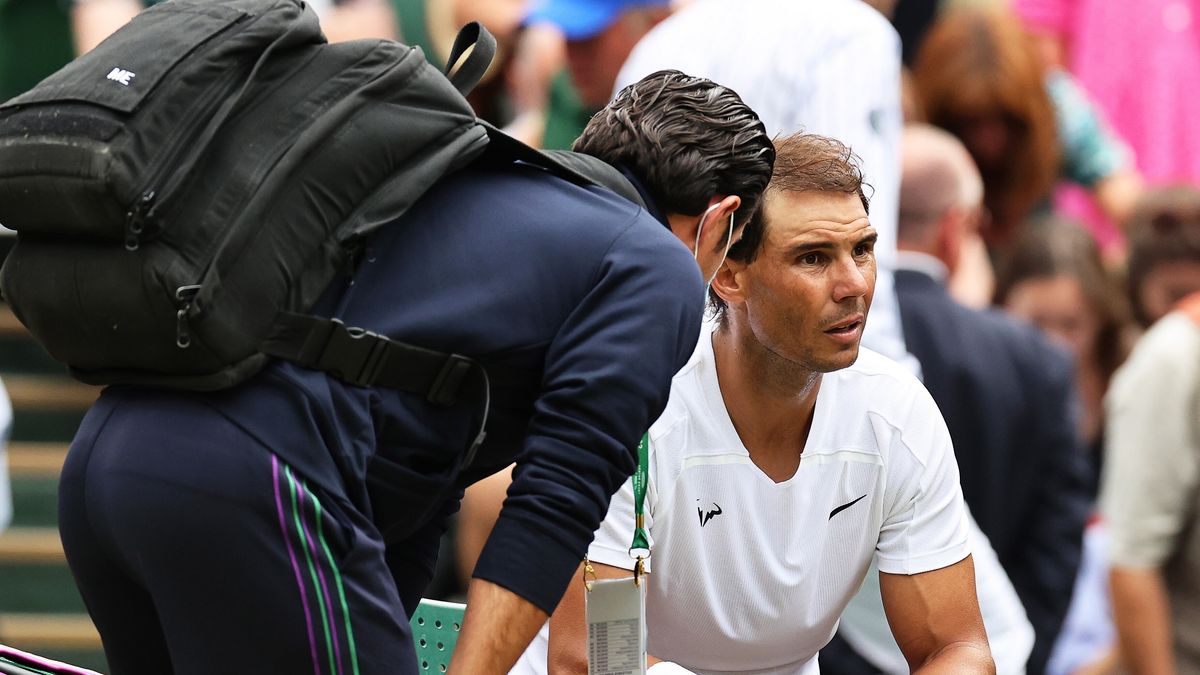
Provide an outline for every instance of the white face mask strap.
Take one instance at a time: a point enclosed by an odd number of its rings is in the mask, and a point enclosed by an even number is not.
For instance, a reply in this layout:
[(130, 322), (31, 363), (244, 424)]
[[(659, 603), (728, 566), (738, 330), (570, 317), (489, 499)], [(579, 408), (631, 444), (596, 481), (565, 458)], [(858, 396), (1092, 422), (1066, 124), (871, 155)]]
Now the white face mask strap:
[[(708, 215), (719, 207), (720, 203), (712, 204), (702, 215), (697, 230), (696, 240), (694, 246), (694, 258), (698, 260), (700, 237)], [(734, 228), (734, 217), (735, 213), (731, 212), (729, 216), (729, 224), (727, 232), (727, 239), (721, 259), (722, 264), (727, 256), (732, 243), (732, 235)], [(713, 274), (713, 276), (706, 281), (706, 286), (711, 285), (720, 269), (720, 264), (717, 270)]]
[(698, 259), (699, 247), (700, 240), (704, 225), (706, 224), (707, 218), (713, 211), (720, 207), (720, 203), (716, 203), (707, 208), (701, 217), (697, 229), (697, 233), (693, 249), (694, 258)]

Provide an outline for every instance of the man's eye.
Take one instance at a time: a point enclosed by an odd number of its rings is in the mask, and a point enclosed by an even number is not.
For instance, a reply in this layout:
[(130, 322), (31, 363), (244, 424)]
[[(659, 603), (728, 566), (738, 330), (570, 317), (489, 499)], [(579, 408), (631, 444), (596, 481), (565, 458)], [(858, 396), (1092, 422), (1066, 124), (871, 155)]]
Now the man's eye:
[(865, 256), (869, 254), (873, 251), (873, 247), (868, 244), (861, 244), (855, 248), (854, 252), (856, 256), (860, 257)]
[(800, 263), (807, 265), (815, 265), (820, 263), (821, 257), (819, 253), (808, 253), (800, 257)]

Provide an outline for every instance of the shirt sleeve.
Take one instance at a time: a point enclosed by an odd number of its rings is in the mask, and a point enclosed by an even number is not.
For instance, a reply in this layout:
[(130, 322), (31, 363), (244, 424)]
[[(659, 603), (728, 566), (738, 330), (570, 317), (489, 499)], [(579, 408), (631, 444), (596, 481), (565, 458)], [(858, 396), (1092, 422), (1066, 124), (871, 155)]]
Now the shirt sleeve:
[(1106, 401), (1105, 463), (1101, 489), (1101, 510), (1108, 526), (1110, 560), (1114, 565), (1144, 568), (1161, 566), (1173, 552), (1191, 508), (1198, 481), (1200, 450), (1197, 446), (1197, 384), (1200, 380), (1200, 337), (1188, 318), (1171, 314), (1147, 334), (1115, 378)]
[(970, 554), (968, 521), (959, 481), (959, 474), (949, 433), (940, 412), (924, 387), (914, 382), (911, 408), (900, 429), (877, 417), (872, 422), (878, 426), (877, 434), (890, 438), (890, 450), (888, 454), (888, 486), (885, 493), (885, 512), (877, 546), (879, 572), (909, 575), (940, 569), (963, 560)]
[(686, 362), (695, 347), (703, 313), (703, 284), (693, 258), (656, 220), (628, 230), (609, 249), (592, 288), (562, 326), (547, 351), (543, 385), (507, 499), (476, 568), (475, 576), (498, 584), (531, 601), (548, 613), (552, 612), (607, 511), (610, 498), (636, 469), (636, 444), (666, 404), (672, 377)]
[(1046, 77), (1046, 88), (1055, 110), (1059, 142), (1062, 155), (1062, 173), (1066, 179), (1090, 188), (1105, 178), (1132, 163), (1132, 152), (1108, 125), (1103, 122), (1099, 109), (1069, 74), (1061, 71), (1053, 71)]

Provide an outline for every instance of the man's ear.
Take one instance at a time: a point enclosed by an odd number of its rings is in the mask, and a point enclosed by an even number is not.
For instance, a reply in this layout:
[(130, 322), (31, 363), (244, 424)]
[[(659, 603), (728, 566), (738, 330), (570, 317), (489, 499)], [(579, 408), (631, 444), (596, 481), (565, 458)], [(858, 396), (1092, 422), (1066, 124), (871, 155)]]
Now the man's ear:
[(718, 295), (731, 308), (745, 302), (745, 279), (743, 274), (747, 264), (727, 258), (725, 262), (719, 269), (711, 284), (712, 291)]
[(936, 243), (937, 249), (937, 256), (947, 267), (952, 275), (956, 269), (961, 257), (965, 239), (966, 231), (971, 224), (969, 220), (971, 213), (967, 208), (955, 206), (947, 210), (937, 225)]
[(731, 219), (741, 205), (741, 199), (738, 195), (722, 197), (714, 197), (710, 202), (709, 207), (714, 209), (704, 218), (703, 229), (700, 235), (698, 250), (702, 252), (722, 252), (728, 244), (736, 242), (740, 233), (736, 232), (730, 233)]

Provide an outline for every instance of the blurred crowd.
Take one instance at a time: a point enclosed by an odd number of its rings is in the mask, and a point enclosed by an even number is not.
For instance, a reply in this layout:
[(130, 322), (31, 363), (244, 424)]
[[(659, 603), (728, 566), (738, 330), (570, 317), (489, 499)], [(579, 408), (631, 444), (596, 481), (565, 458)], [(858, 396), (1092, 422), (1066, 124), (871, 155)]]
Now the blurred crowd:
[[(566, 149), (619, 85), (668, 65), (733, 87), (777, 134), (802, 128), (840, 138), (862, 157), (867, 180), (876, 189), (870, 217), (881, 230), (880, 260), (894, 275), (899, 338), (948, 420), (971, 513), (1020, 600), (1034, 639), (1029, 658), (1007, 672), (1096, 673), (1200, 673), (1200, 367), (1200, 96), (1200, 0), (873, 0), (874, 21), (833, 9), (851, 0), (312, 0), (329, 40), (390, 37), (422, 48), (432, 63), (442, 63), (461, 24), (480, 20), (500, 41), (496, 63), (470, 99), (478, 115), (534, 146)], [(0, 0), (0, 102), (17, 95), (122, 25), (143, 9), (137, 0)], [(444, 552), (438, 593), (450, 598), (463, 587), (503, 499), (507, 477), (500, 475), (469, 490)], [(873, 647), (863, 620), (846, 618), (840, 636), (820, 657), (823, 672), (892, 672), (892, 661)], [(798, 20), (784, 12), (783, 5), (823, 6)], [(716, 5), (730, 5), (739, 20), (720, 19)], [(992, 581), (980, 572), (981, 599)]]

